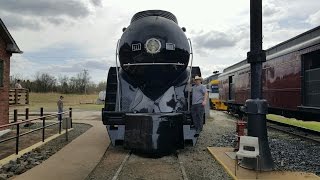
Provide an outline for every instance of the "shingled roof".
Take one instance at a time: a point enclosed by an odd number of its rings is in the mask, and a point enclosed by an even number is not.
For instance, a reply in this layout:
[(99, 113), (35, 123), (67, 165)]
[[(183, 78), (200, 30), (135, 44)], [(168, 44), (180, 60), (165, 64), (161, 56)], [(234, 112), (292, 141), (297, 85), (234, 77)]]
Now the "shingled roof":
[(9, 32), (5, 25), (1, 19), (0, 17), (0, 35), (3, 39), (7, 45), (6, 50), (7, 51), (11, 53), (23, 53), (19, 48)]

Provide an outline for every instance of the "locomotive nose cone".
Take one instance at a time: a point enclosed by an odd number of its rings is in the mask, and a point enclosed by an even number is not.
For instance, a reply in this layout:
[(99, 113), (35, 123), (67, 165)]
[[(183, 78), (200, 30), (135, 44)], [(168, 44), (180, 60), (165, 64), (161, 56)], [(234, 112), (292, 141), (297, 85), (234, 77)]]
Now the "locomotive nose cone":
[(186, 68), (189, 62), (190, 48), (187, 38), (181, 28), (178, 26), (177, 21), (174, 15), (165, 11), (148, 11), (139, 13), (133, 17), (131, 23), (124, 32), (120, 40), (119, 47), (119, 60), (122, 68), (131, 80), (132, 83), (137, 86), (151, 99), (156, 99), (162, 95), (172, 84)]

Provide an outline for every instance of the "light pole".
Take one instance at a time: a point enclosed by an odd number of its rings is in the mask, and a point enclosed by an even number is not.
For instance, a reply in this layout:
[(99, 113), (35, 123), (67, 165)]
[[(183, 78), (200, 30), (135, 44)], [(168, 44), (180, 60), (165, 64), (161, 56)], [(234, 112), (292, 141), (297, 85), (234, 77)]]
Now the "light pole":
[[(264, 50), (262, 50), (262, 0), (250, 0), (250, 51), (247, 55), (247, 60), (250, 64), (251, 72), (251, 99), (248, 99), (245, 104), (248, 117), (248, 136), (254, 136), (259, 138), (260, 164), (261, 170), (268, 171), (273, 170), (274, 166), (269, 147), (267, 131), (266, 124), (266, 116), (268, 108), (267, 102), (262, 96), (262, 63), (266, 61), (266, 55)], [(246, 168), (253, 169), (258, 166), (256, 166), (256, 159), (244, 158), (240, 166)]]

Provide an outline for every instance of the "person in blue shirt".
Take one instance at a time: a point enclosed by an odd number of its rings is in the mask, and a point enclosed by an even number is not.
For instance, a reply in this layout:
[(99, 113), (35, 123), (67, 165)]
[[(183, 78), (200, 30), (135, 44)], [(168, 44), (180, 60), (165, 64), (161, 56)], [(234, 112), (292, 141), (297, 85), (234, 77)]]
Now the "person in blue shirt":
[(207, 101), (208, 95), (206, 87), (203, 85), (202, 84), (202, 78), (198, 76), (195, 76), (194, 81), (195, 79), (195, 84), (192, 88), (192, 99), (191, 114), (196, 131), (195, 137), (198, 137), (203, 127), (203, 120), (204, 116), (205, 108)]

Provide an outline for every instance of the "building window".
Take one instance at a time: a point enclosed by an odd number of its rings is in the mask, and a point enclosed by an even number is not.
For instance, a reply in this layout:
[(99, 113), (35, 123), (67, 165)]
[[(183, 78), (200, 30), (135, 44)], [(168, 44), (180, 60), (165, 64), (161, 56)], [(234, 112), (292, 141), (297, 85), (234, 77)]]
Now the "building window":
[(0, 87), (3, 87), (3, 83), (4, 73), (4, 64), (3, 60), (0, 60)]

